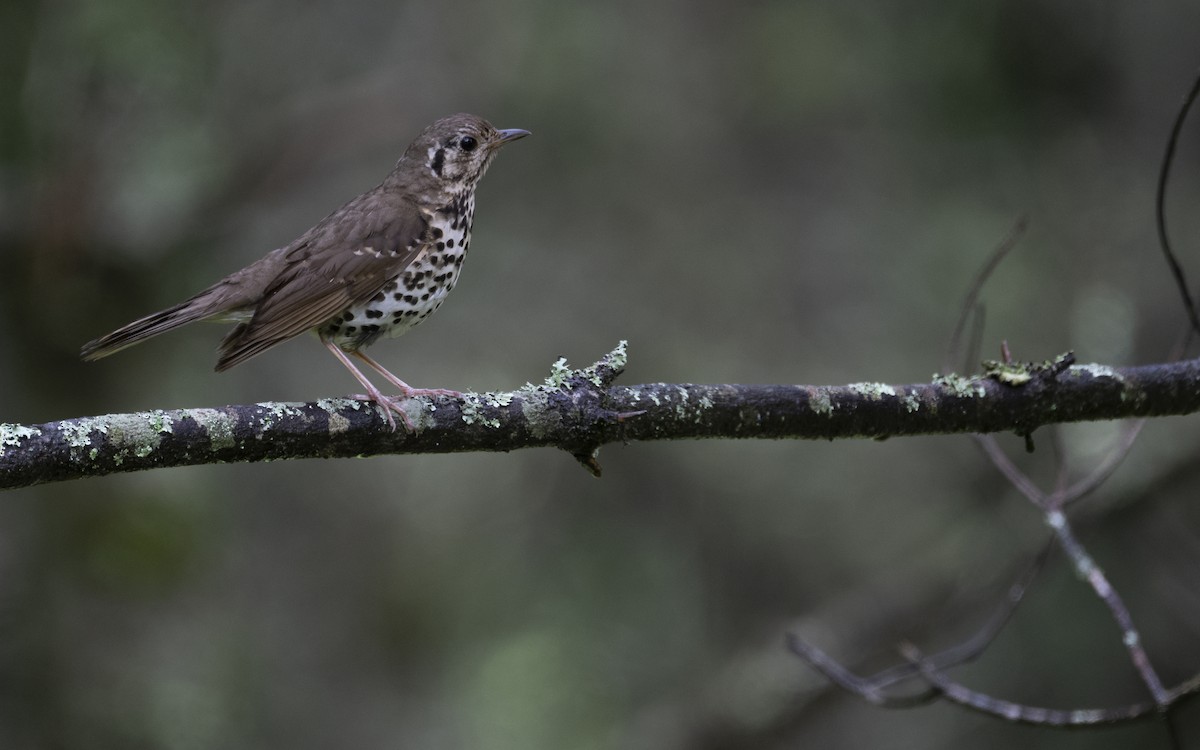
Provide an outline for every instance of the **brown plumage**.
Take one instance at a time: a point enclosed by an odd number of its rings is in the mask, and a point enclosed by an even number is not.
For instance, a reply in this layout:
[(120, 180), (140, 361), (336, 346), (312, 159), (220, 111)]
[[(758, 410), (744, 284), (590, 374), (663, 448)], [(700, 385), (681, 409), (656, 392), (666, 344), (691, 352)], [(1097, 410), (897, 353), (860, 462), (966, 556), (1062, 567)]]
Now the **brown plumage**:
[(452, 391), (412, 389), (360, 351), (379, 337), (400, 335), (433, 313), (454, 284), (469, 242), (476, 186), (500, 146), (529, 134), (523, 130), (498, 130), (476, 115), (459, 114), (436, 121), (412, 142), (387, 178), (379, 186), (348, 202), (295, 240), (180, 304), (138, 320), (83, 346), (85, 360), (94, 360), (196, 320), (228, 321), (237, 323), (220, 344), (216, 371), (223, 371), (301, 333), (313, 330), (368, 391), (366, 398), (377, 402), (394, 428), (393, 410), (413, 427), (395, 399), (383, 396), (346, 356), (351, 355), (369, 364), (402, 392), (403, 396), (456, 394)]

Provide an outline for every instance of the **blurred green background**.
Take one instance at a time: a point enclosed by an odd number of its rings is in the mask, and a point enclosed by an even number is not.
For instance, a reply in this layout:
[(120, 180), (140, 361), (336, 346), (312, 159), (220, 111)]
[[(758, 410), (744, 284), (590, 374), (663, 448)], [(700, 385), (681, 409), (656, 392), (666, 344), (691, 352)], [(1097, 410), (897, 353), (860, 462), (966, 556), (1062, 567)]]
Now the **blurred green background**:
[[(1159, 362), (1182, 327), (1181, 309), (1153, 239), (1153, 186), (1170, 122), (1199, 65), (1200, 4), (1175, 0), (1150, 5), (1032, 0), (962, 3), (472, 1), (377, 2), (13, 0), (0, 13), (0, 421), (35, 423), (88, 414), (345, 395), (357, 385), (313, 340), (298, 339), (219, 377), (211, 371), (221, 328), (196, 325), (92, 365), (78, 361), (81, 343), (193, 293), (293, 238), (346, 200), (376, 184), (424, 124), (464, 110), (535, 134), (500, 155), (480, 189), (471, 261), (454, 297), (430, 323), (371, 352), (415, 386), (486, 390), (539, 382), (558, 355), (583, 366), (629, 338), (627, 382), (921, 382), (937, 371), (971, 276), (1020, 215), (1030, 216), (1029, 233), (986, 290), (985, 356), (1007, 338), (1018, 358), (1039, 360), (1073, 348), (1083, 362)], [(0, 746), (7, 748), (713, 748), (1166, 747), (1159, 724), (1071, 734), (1008, 725), (946, 706), (886, 712), (839, 693), (784, 651), (783, 634), (792, 628), (864, 673), (894, 662), (894, 643), (909, 637), (928, 650), (950, 644), (982, 622), (1047, 532), (965, 437), (834, 443), (689, 442), (606, 447), (599, 481), (557, 451), (194, 467), (8, 492), (0, 505)], [(1194, 418), (1153, 422), (1119, 473), (1081, 509), (1080, 534), (1126, 596), (1164, 680), (1172, 684), (1200, 670), (1200, 546)], [(1013, 624), (979, 663), (954, 673), (973, 687), (1010, 700), (1072, 709), (1145, 699), (1104, 610), (1056, 558)], [(1200, 278), (1200, 125), (1185, 128), (1170, 205), (1171, 228), (1186, 265)], [(1067, 429), (1062, 453), (1080, 470), (1094, 464), (1115, 436), (1112, 424)], [(1023, 465), (1047, 482), (1055, 461), (1047, 430)], [(1190, 742), (1200, 739), (1200, 710), (1186, 706), (1178, 717)]]

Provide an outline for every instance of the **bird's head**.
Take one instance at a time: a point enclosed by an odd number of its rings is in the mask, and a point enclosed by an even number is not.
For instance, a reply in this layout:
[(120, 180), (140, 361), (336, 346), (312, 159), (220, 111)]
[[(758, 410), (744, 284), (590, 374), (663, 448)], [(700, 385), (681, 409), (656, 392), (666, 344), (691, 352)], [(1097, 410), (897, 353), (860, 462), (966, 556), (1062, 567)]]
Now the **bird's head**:
[(461, 189), (473, 189), (502, 145), (529, 135), (529, 131), (518, 129), (499, 130), (480, 117), (468, 114), (457, 114), (438, 120), (428, 127), (413, 141), (398, 164), (398, 171), (418, 172), (420, 181), (431, 181), (448, 192), (457, 192)]

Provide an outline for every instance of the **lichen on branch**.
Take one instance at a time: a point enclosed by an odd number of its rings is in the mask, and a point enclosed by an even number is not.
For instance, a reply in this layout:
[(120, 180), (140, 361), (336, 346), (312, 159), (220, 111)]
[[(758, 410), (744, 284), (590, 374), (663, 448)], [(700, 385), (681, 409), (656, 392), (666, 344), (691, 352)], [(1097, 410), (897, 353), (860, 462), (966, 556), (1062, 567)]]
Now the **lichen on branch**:
[(0, 424), (0, 488), (171, 466), (320, 457), (354, 457), (386, 454), (504, 451), (535, 447), (557, 447), (575, 455), (592, 473), (598, 473), (597, 449), (612, 442), (697, 438), (776, 439), (884, 438), (923, 434), (1013, 432), (1026, 435), (1044, 424), (1186, 414), (1200, 410), (1200, 364), (1196, 360), (1128, 368), (1069, 364), (1065, 356), (1039, 365), (1006, 365), (975, 376), (938, 375), (929, 383), (902, 385), (868, 382), (837, 386), (656, 383), (614, 386), (627, 361), (625, 341), (589, 367), (572, 369), (560, 358), (542, 383), (509, 391), (467, 394), (462, 398), (413, 398), (406, 405), (416, 431), (390, 431), (379, 406), (350, 398), (327, 398), (307, 403), (265, 403), (84, 417), (37, 425)]

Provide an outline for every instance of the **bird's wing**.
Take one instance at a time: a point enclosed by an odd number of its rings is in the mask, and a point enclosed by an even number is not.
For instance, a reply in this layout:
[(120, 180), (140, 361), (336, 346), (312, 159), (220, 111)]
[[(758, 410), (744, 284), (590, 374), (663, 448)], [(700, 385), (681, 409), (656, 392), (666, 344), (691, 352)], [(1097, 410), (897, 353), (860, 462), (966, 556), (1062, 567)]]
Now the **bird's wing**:
[(371, 299), (392, 279), (429, 250), (428, 222), (414, 202), (376, 191), (355, 199), (314, 227), (285, 251), (282, 268), (273, 281), (268, 284), (249, 321), (235, 327), (221, 343), (216, 371), (226, 370), (285, 340), (322, 325), (352, 305)]

